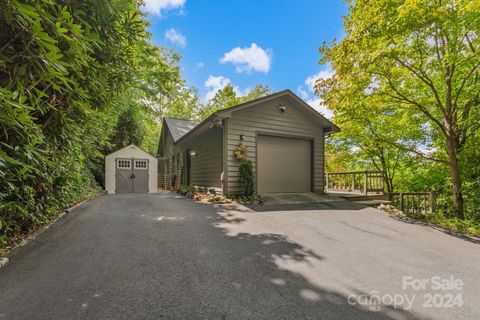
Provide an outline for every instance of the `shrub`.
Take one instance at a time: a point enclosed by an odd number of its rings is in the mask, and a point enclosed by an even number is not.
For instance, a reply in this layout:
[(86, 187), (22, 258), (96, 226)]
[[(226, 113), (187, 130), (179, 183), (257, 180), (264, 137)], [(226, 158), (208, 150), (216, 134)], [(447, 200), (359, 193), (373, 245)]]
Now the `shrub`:
[(177, 193), (184, 195), (191, 193), (192, 195), (195, 194), (195, 187), (191, 185), (182, 185), (177, 189)]
[(244, 195), (248, 197), (252, 196), (254, 193), (254, 181), (253, 166), (251, 161), (249, 160), (243, 160), (240, 165), (239, 170), (239, 181), (241, 185), (244, 189)]

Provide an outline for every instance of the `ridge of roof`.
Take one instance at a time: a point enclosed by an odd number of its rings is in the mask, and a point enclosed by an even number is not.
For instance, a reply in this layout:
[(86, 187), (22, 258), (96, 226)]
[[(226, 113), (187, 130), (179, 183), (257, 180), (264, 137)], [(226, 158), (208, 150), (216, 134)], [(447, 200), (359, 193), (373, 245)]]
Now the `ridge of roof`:
[(285, 89), (271, 94), (233, 106), (223, 109), (218, 110), (213, 113), (208, 117), (202, 121), (197, 123), (197, 125), (192, 128), (184, 134), (179, 139), (173, 142), (178, 142), (185, 139), (195, 131), (202, 126), (207, 123), (216, 116), (220, 114), (239, 109), (252, 105), (257, 104), (264, 101), (288, 94), (289, 95), (306, 107), (309, 111), (314, 113), (318, 117), (325, 121), (329, 124), (332, 133), (341, 131), (340, 129), (328, 119), (308, 104), (295, 94), (289, 89)]

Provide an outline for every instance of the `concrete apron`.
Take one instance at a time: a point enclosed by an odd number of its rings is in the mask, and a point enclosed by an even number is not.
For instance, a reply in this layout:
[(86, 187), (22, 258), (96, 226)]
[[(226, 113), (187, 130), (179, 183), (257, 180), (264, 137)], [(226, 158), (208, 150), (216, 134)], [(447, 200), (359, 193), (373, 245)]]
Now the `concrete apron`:
[(319, 203), (331, 202), (346, 201), (340, 197), (334, 195), (330, 195), (311, 193), (273, 193), (271, 194), (263, 194), (265, 201), (264, 205), (294, 204), (298, 204)]

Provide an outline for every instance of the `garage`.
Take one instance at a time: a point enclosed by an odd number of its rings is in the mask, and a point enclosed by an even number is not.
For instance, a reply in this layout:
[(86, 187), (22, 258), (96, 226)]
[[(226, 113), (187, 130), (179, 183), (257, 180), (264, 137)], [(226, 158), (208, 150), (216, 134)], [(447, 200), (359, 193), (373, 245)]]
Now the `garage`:
[(260, 135), (257, 138), (257, 189), (259, 193), (291, 193), (312, 192), (312, 141), (305, 139), (290, 138), (274, 136)]
[(148, 153), (134, 145), (129, 145), (106, 156), (105, 163), (105, 190), (110, 194), (141, 193), (153, 193), (157, 192), (157, 159)]

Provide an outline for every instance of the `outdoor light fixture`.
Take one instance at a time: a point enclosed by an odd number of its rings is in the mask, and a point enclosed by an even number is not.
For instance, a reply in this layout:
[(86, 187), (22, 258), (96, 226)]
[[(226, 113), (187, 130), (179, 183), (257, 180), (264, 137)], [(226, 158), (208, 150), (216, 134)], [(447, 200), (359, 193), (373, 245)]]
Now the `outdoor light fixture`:
[(243, 141), (244, 141), (244, 136), (242, 133), (240, 136), (240, 140)]
[(196, 157), (197, 155), (196, 151), (190, 150), (189, 152), (190, 156), (192, 156)]
[(215, 127), (213, 126), (218, 126), (218, 127), (222, 126), (223, 122), (223, 120), (221, 119), (217, 119), (215, 120), (211, 122), (210, 121), (209, 128)]
[(283, 113), (284, 111), (285, 113), (286, 107), (285, 105), (284, 105), (279, 105), (278, 108), (279, 111)]

